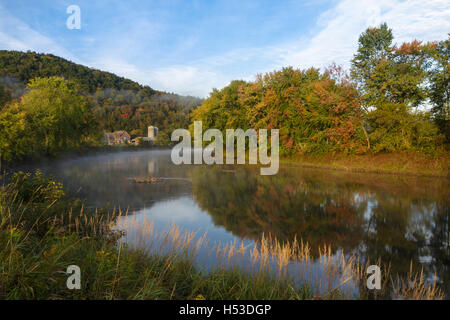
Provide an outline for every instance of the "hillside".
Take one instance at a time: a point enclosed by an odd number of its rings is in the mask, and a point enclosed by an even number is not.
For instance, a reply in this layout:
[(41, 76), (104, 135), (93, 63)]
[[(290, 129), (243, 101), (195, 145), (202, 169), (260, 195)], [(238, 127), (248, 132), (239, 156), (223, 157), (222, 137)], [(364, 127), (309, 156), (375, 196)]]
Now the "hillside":
[(111, 73), (98, 70), (87, 67), (50, 54), (41, 54), (33, 52), (28, 52), (0, 50), (0, 76), (6, 76), (13, 77), (25, 83), (36, 77), (61, 76), (68, 80), (76, 80), (80, 85), (83, 91), (90, 93), (94, 93), (99, 88), (111, 88), (121, 90), (133, 90), (137, 91), (144, 90), (149, 96), (158, 92), (147, 86), (144, 87), (133, 81), (116, 75)]
[(27, 52), (0, 50), (0, 86), (4, 86), (13, 98), (18, 98), (24, 93), (26, 84), (32, 79), (38, 77), (44, 77), (59, 76), (76, 83), (81, 93), (89, 97), (94, 105), (94, 113), (101, 126), (105, 131), (126, 130), (135, 136), (145, 134), (145, 128), (150, 124), (159, 126), (164, 137), (170, 130), (181, 127), (187, 127), (189, 123), (189, 112), (202, 103), (200, 98), (178, 95), (155, 90), (148, 86), (143, 86), (138, 83), (111, 73), (90, 68), (50, 54), (43, 54), (32, 52)]

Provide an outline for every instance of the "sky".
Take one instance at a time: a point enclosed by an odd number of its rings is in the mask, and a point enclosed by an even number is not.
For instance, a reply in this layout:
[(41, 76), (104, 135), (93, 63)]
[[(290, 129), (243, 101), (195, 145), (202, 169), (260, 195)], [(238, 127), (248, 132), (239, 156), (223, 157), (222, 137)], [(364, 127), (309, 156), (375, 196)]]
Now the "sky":
[[(333, 63), (348, 67), (356, 48), (359, 35), (369, 26), (376, 26), (386, 21), (393, 30), (394, 42), (399, 43), (416, 39), (426, 41), (445, 40), (450, 32), (450, 0), (223, 0), (125, 0), (0, 0), (0, 49), (50, 53), (90, 67), (117, 74), (158, 90), (206, 98), (213, 88), (222, 88), (234, 79), (253, 80), (257, 74), (273, 71), (288, 66), (304, 69), (312, 66), (323, 68)], [(81, 29), (68, 29), (66, 23), (70, 15), (66, 10), (72, 4), (80, 7)]]

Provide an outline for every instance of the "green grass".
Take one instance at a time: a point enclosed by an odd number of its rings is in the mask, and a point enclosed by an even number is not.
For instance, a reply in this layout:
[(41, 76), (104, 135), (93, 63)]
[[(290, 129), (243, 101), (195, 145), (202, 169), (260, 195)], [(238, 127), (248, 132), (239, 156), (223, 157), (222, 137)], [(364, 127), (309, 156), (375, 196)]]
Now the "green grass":
[(360, 172), (400, 174), (422, 176), (434, 176), (449, 177), (450, 153), (447, 151), (431, 155), (415, 152), (399, 152), (356, 155), (330, 154), (322, 155), (295, 155), (288, 157), (281, 158), (281, 163), (294, 164), (309, 167), (313, 167), (336, 170), (342, 170)]

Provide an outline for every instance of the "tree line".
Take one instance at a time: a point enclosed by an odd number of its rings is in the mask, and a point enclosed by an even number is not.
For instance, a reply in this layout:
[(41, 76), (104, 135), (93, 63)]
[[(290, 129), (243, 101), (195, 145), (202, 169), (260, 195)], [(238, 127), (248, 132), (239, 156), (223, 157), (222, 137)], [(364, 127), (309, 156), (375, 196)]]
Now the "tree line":
[(211, 128), (225, 129), (230, 128), (276, 128), (280, 130), (280, 150), (281, 154), (306, 153), (316, 154), (335, 152), (353, 154), (401, 151), (417, 151), (427, 153), (435, 153), (446, 148), (450, 139), (449, 112), (449, 72), (450, 40), (424, 43), (419, 41), (394, 45), (392, 31), (385, 23), (377, 27), (368, 29), (359, 36), (358, 49), (351, 62), (350, 73), (345, 72), (341, 67), (333, 65), (322, 71), (317, 68), (302, 70), (290, 67), (257, 76), (255, 81), (233, 81), (221, 90), (214, 89), (206, 100), (193, 113), (193, 119), (203, 121), (204, 130)]
[(55, 155), (61, 151), (77, 149), (86, 145), (95, 145), (99, 141), (101, 134), (97, 121), (92, 115), (92, 105), (87, 98), (79, 93), (74, 84), (60, 77), (50, 77), (48, 78), (34, 78), (26, 87), (27, 93), (18, 100), (13, 100), (4, 88), (0, 88), (0, 95), (6, 103), (2, 107), (0, 114), (0, 160), (11, 161), (41, 155)]
[(148, 125), (160, 127), (159, 141), (164, 144), (169, 142), (169, 133), (176, 128), (186, 128), (189, 124), (191, 110), (199, 105), (202, 100), (195, 97), (187, 97), (159, 91), (113, 74), (89, 68), (50, 54), (0, 50), (0, 153), (5, 161), (18, 160), (39, 155), (54, 155), (64, 150), (77, 149), (84, 145), (101, 145), (103, 131), (127, 130), (133, 137), (146, 135)]
[(186, 127), (194, 120), (202, 120), (204, 129), (249, 128), (280, 128), (280, 154), (311, 154), (332, 153), (357, 154), (372, 152), (413, 151), (432, 153), (447, 149), (450, 138), (449, 111), (449, 72), (450, 40), (424, 43), (418, 40), (394, 46), (392, 31), (386, 24), (370, 28), (360, 35), (357, 50), (351, 62), (350, 73), (345, 72), (340, 66), (333, 65), (322, 71), (316, 67), (302, 70), (289, 67), (257, 76), (256, 80), (248, 82), (237, 80), (220, 90), (214, 89), (206, 100), (157, 91), (116, 75), (82, 66), (52, 55), (0, 50), (0, 152), (2, 160), (11, 161), (39, 155), (54, 155), (65, 150), (76, 149), (86, 145), (100, 145), (103, 131), (127, 130), (133, 137), (146, 135), (147, 125), (160, 127), (159, 141), (169, 143), (171, 130)]

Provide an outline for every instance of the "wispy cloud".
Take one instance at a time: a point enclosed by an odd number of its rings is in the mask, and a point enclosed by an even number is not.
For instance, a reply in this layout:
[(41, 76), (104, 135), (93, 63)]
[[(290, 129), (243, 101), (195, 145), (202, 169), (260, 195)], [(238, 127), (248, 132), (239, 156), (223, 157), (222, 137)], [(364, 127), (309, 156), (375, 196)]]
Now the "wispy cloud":
[[(134, 8), (132, 4), (121, 4), (110, 13), (106, 7), (98, 5), (98, 9), (84, 15), (86, 19), (82, 32), (69, 41), (62, 42), (71, 50), (66, 49), (55, 40), (35, 30), (0, 6), (0, 49), (31, 50), (55, 54), (79, 63), (127, 77), (159, 90), (206, 97), (213, 87), (221, 88), (234, 79), (250, 80), (258, 73), (263, 73), (289, 65), (301, 68), (324, 67), (334, 62), (347, 67), (357, 47), (358, 35), (368, 27), (385, 22), (392, 28), (397, 42), (410, 41), (416, 39), (428, 41), (445, 39), (450, 29), (450, 2), (446, 0), (336, 0), (323, 9), (324, 2), (313, 2), (321, 12), (315, 12), (315, 19), (293, 23), (299, 14), (287, 11), (288, 3), (277, 5), (262, 12), (266, 15), (253, 21), (260, 24), (261, 29), (248, 23), (225, 17), (215, 16), (223, 11), (221, 6), (215, 7), (209, 16), (200, 10), (195, 19), (188, 15), (176, 16), (172, 7), (145, 11)], [(241, 28), (254, 28), (245, 36), (236, 31), (232, 34), (240, 38), (235, 40), (226, 33), (227, 28)], [(257, 3), (249, 2), (247, 10), (261, 10)], [(246, 36), (262, 38), (250, 44)], [(247, 12), (242, 12), (236, 13), (240, 20)], [(174, 25), (181, 17), (186, 19), (179, 25)], [(215, 38), (217, 34), (226, 36), (223, 40)], [(68, 36), (67, 31), (59, 36), (63, 39)], [(230, 13), (237, 9), (230, 4)], [(306, 10), (304, 5), (297, 10)], [(274, 30), (278, 30), (266, 38)], [(283, 36), (285, 32), (289, 37)]]
[(236, 49), (190, 62), (188, 66), (171, 66), (160, 69), (153, 73), (152, 82), (161, 84), (166, 90), (200, 95), (204, 97), (214, 87), (220, 87), (234, 79), (250, 80), (257, 73), (267, 72), (288, 65), (301, 68), (316, 67), (325, 67), (334, 62), (349, 68), (350, 61), (357, 48), (358, 37), (367, 27), (374, 26), (387, 22), (394, 32), (395, 42), (399, 43), (416, 39), (427, 41), (442, 40), (447, 38), (447, 34), (450, 30), (450, 3), (445, 0), (433, 0), (429, 1), (415, 0), (406, 1), (394, 0), (365, 0), (361, 1), (347, 0), (341, 0), (333, 7), (320, 15), (310, 34), (301, 38), (263, 47)]
[(148, 85), (159, 90), (176, 93), (183, 95), (191, 95), (201, 97), (205, 97), (211, 88), (216, 87), (220, 88), (224, 86), (228, 83), (229, 79), (218, 73), (194, 66), (184, 65), (174, 65), (166, 67), (148, 68), (149, 69), (141, 68), (133, 64), (119, 58), (112, 58), (107, 56), (103, 56), (98, 60), (87, 63), (88, 66), (115, 73), (120, 76), (128, 77), (144, 85)]
[(16, 18), (8, 11), (0, 5), (0, 49), (26, 51), (28, 50), (45, 53), (50, 53), (67, 58), (73, 61), (80, 61), (74, 56), (68, 50), (57, 44), (57, 42), (31, 28), (24, 22)]
[(337, 3), (335, 7), (325, 12), (318, 18), (317, 27), (318, 31), (311, 39), (297, 43), (293, 43), (285, 47), (286, 51), (281, 54), (283, 65), (292, 65), (302, 67), (316, 66), (323, 67), (334, 62), (347, 66), (357, 47), (357, 41), (360, 33), (370, 26), (376, 26), (386, 21), (393, 30), (396, 43), (418, 39), (426, 41), (442, 40), (446, 38), (450, 28), (450, 2), (446, 0), (433, 0), (429, 1), (417, 0), (402, 1), (396, 0), (365, 0), (361, 1), (343, 0)]

